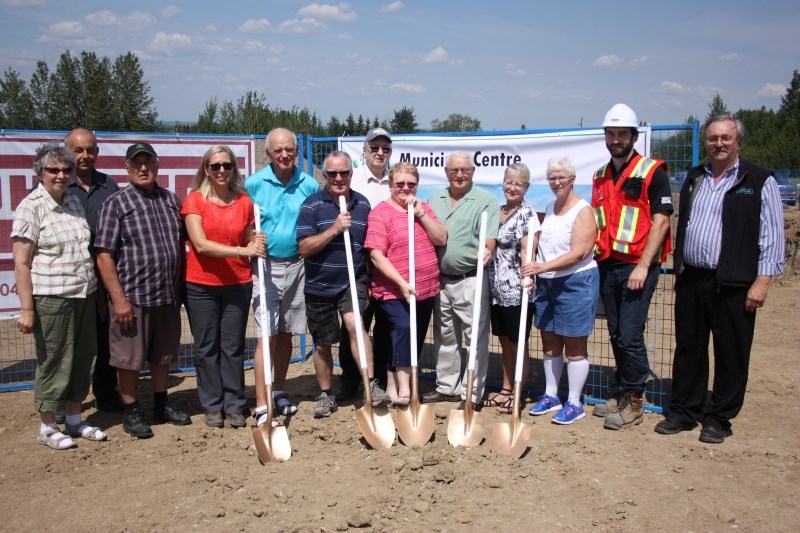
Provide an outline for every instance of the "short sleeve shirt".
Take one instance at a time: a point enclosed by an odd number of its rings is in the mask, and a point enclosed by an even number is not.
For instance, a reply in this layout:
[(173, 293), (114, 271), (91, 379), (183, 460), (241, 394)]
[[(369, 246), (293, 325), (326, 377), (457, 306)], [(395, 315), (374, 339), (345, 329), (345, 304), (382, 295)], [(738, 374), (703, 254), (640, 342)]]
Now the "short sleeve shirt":
[(151, 307), (172, 304), (177, 306), (180, 281), (180, 265), (184, 252), (183, 242), (185, 238), (181, 216), (181, 202), (173, 192), (156, 185), (151, 194), (131, 184), (109, 197), (103, 205), (98, 218), (95, 248), (115, 251), (116, 269), (125, 295), (132, 304), (141, 307)]
[[(333, 298), (338, 296), (349, 287), (349, 279), (344, 238), (344, 233), (337, 235), (320, 253), (305, 259), (305, 292), (316, 296)], [(307, 198), (302, 204), (297, 222), (297, 241), (320, 234), (332, 226), (339, 213), (339, 207), (327, 189), (323, 189)], [(370, 205), (366, 198), (361, 194), (351, 190), (351, 198), (347, 208), (352, 220), (352, 225), (349, 229), (355, 276), (356, 281), (366, 281), (368, 277), (364, 247)]]
[(97, 282), (93, 261), (89, 250), (90, 232), (83, 209), (78, 198), (67, 192), (62, 204), (58, 204), (43, 187), (39, 187), (23, 199), (15, 211), (12, 227), (11, 237), (28, 239), (34, 243), (34, 247), (31, 266), (31, 278), (34, 296), (58, 296), (70, 298), (84, 298), (96, 290)]
[(247, 178), (245, 182), (245, 187), (253, 202), (260, 206), (261, 220), (261, 230), (266, 233), (269, 258), (285, 259), (297, 256), (299, 252), (296, 237), (296, 224), (301, 205), (308, 196), (320, 190), (319, 183), (311, 176), (303, 172), (297, 167), (288, 183), (284, 185), (275, 175), (270, 164)]
[[(409, 282), (409, 259), (408, 216), (406, 211), (399, 211), (386, 201), (379, 203), (370, 213), (366, 239), (364, 246), (369, 250), (377, 250), (382, 252), (404, 280)], [(415, 289), (420, 300), (436, 296), (440, 289), (438, 261), (435, 248), (420, 220), (415, 218), (414, 225)], [(373, 268), (371, 286), (373, 298), (390, 300), (403, 298), (402, 292), (396, 284), (388, 279), (379, 269)], [(427, 204), (422, 204), (426, 214), (438, 223), (435, 213)]]
[[(181, 214), (184, 218), (191, 213), (201, 217), (201, 225), (207, 239), (220, 244), (233, 247), (247, 245), (244, 241), (247, 229), (253, 226), (255, 220), (252, 200), (245, 194), (241, 194), (228, 205), (220, 205), (207, 199), (198, 190), (189, 194), (184, 201)], [(228, 257), (224, 258), (212, 257), (198, 253), (193, 243), (190, 240), (186, 272), (186, 282), (214, 286), (239, 285), (251, 282), (252, 276), (249, 257)]]
[(469, 191), (451, 208), (449, 188), (434, 192), (429, 199), (429, 205), (448, 231), (447, 244), (437, 248), (440, 264), (440, 269), (443, 274), (452, 275), (466, 274), (476, 269), (477, 265), (481, 212), (488, 211), (487, 239), (497, 239), (499, 224), (499, 206), (491, 194), (473, 184)]
[[(508, 307), (521, 305), (521, 294), (522, 288), (520, 283), (522, 263), (521, 250), (521, 239), (527, 236), (531, 225), (535, 234), (540, 231), (538, 216), (527, 203), (523, 202), (519, 208), (500, 225), (494, 256), (488, 267), (492, 304)], [(528, 301), (533, 301), (534, 295), (532, 290)]]

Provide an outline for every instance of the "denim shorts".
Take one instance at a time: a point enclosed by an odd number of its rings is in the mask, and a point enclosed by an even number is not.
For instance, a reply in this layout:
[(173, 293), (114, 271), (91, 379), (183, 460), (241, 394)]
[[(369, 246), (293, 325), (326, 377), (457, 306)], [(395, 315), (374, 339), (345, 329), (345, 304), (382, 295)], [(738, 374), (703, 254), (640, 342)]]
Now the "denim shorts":
[(535, 325), (539, 330), (552, 332), (558, 335), (568, 337), (579, 337), (591, 335), (593, 329), (599, 290), (599, 276), (597, 267), (586, 270), (566, 276), (554, 278), (537, 278), (537, 284), (535, 306)]

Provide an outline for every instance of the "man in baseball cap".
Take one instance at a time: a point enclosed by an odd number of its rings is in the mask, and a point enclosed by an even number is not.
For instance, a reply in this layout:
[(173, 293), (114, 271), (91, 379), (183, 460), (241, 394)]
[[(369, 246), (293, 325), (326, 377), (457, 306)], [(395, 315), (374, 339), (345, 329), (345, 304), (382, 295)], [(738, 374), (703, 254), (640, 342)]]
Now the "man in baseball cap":
[(157, 158), (157, 154), (151, 145), (147, 143), (143, 142), (139, 142), (132, 145), (127, 149), (126, 154), (126, 160), (130, 161), (132, 159), (139, 153), (145, 153)]

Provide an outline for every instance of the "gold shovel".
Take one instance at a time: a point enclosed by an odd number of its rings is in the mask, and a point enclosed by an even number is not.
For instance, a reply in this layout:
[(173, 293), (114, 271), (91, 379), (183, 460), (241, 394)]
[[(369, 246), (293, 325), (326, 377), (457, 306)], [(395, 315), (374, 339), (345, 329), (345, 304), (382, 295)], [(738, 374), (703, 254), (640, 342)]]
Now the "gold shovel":
[(481, 216), (479, 238), (479, 248), (475, 290), (473, 302), (472, 332), (469, 353), (467, 376), (466, 399), (464, 403), (464, 410), (451, 410), (448, 423), (448, 440), (454, 447), (463, 446), (469, 447), (479, 445), (483, 438), (486, 423), (484, 414), (474, 411), (472, 397), (478, 339), (476, 338), (480, 323), (483, 282), (483, 262), (485, 250), (488, 214), (484, 211)]
[[(362, 381), (365, 393), (364, 405), (356, 411), (357, 422), (366, 441), (375, 449), (387, 449), (391, 447), (395, 438), (395, 426), (387, 407), (373, 407), (369, 381), (363, 330), (361, 315), (358, 303), (357, 291), (349, 229), (344, 229), (344, 237), (350, 287), (353, 309)], [(344, 213), (347, 209), (345, 197), (340, 195), (339, 199), (340, 211)]]
[[(434, 429), (434, 410), (432, 405), (420, 403), (418, 395), (418, 363), (417, 338), (416, 293), (412, 292), (409, 305), (410, 319), (410, 331), (411, 379), (411, 395), (409, 405), (397, 407), (396, 413), (397, 421), (397, 431), (400, 438), (405, 445), (412, 448), (424, 446), (431, 439)], [(408, 204), (409, 282), (413, 290), (415, 290), (415, 232), (414, 205)]]
[[(265, 263), (263, 258), (258, 258), (259, 278), (260, 315), (262, 327), (263, 360), (266, 389), (266, 393), (268, 400), (268, 412), (266, 421), (262, 426), (251, 425), (251, 432), (260, 462), (265, 464), (273, 459), (284, 461), (291, 457), (292, 451), (285, 426), (276, 422), (277, 425), (273, 426), (274, 401), (272, 395), (272, 379), (271, 358), (269, 340), (269, 324), (267, 320), (266, 301), (264, 284), (266, 272), (264, 267)], [(254, 205), (256, 232), (261, 230), (260, 206)]]
[[(489, 446), (492, 451), (514, 458), (519, 458), (526, 452), (533, 430), (533, 426), (522, 423), (520, 417), (520, 404), (522, 389), (522, 373), (524, 357), (529, 357), (525, 350), (525, 342), (527, 338), (526, 323), (527, 312), (529, 304), (529, 296), (527, 292), (527, 286), (531, 278), (526, 276), (523, 281), (520, 318), (516, 359), (512, 414), (511, 422), (500, 423), (495, 426), (489, 440)], [(532, 244), (534, 234), (533, 225), (529, 225), (525, 263), (530, 263), (532, 259), (533, 248)]]

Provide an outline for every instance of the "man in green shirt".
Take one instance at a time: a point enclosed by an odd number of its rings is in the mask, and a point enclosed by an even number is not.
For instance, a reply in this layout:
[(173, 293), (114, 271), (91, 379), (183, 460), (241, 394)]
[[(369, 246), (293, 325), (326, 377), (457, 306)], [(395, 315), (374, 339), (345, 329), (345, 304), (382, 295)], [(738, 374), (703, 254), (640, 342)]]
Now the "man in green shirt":
[[(491, 195), (473, 184), (474, 165), (468, 152), (458, 151), (449, 155), (445, 169), (450, 186), (432, 194), (428, 202), (438, 218), (448, 229), (448, 244), (437, 248), (441, 276), (441, 290), (435, 305), (435, 326), (434, 331), (437, 356), (436, 376), (436, 390), (423, 396), (423, 403), (433, 403), (443, 401), (466, 401), (466, 375), (467, 349), (472, 341), (473, 331), (477, 343), (475, 379), (471, 401), (478, 409), (481, 404), (488, 369), (489, 313), (490, 298), (487, 273), (479, 280), (477, 276), (479, 237), (481, 212), (487, 211), (488, 219), (486, 249), (484, 256), (484, 267), (491, 261), (499, 226), (499, 206)], [(481, 305), (480, 323), (473, 328), (474, 305)], [(481, 302), (473, 302), (477, 282), (483, 283)]]

